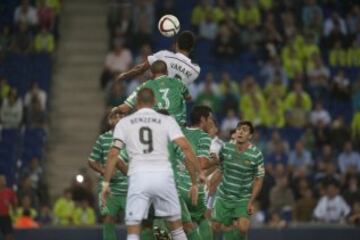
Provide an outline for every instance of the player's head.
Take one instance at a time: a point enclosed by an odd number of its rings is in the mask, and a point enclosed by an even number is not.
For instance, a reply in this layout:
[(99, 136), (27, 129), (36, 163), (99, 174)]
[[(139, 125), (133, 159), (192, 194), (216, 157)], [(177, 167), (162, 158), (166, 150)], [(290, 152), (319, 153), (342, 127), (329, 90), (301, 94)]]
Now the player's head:
[(152, 74), (154, 78), (158, 76), (165, 75), (169, 74), (168, 73), (167, 66), (165, 62), (161, 60), (157, 60), (151, 65), (150, 69)]
[(120, 113), (121, 112), (116, 112), (117, 108), (115, 107), (111, 109), (110, 113), (109, 113), (107, 118), (108, 122), (110, 128), (113, 129), (120, 119), (124, 117), (124, 114)]
[(155, 96), (153, 90), (152, 90), (149, 88), (144, 88), (140, 90), (137, 95), (137, 107), (138, 109), (146, 107), (150, 107), (151, 108), (154, 106), (155, 102)]
[(184, 51), (188, 53), (192, 51), (194, 47), (195, 43), (195, 35), (190, 31), (182, 31), (177, 38), (176, 43), (176, 50), (179, 51)]
[(236, 142), (239, 143), (244, 143), (249, 142), (252, 138), (254, 132), (254, 128), (253, 124), (249, 121), (240, 121), (237, 126), (236, 131)]
[(208, 131), (213, 127), (214, 123), (214, 121), (212, 111), (210, 107), (202, 105), (198, 106), (196, 106), (192, 109), (190, 118), (192, 126), (197, 126), (199, 127), (206, 132), (210, 132)]

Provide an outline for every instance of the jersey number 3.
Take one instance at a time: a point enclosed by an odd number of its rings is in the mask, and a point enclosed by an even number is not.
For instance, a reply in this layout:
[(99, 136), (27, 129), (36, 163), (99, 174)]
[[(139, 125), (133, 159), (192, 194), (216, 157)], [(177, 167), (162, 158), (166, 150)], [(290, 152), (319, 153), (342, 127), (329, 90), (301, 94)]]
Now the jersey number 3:
[(161, 99), (162, 97), (163, 101), (158, 103), (158, 108), (161, 109), (168, 109), (170, 105), (170, 102), (168, 96), (169, 88), (163, 88), (165, 89), (161, 89), (158, 91), (162, 94)]
[(146, 154), (151, 153), (153, 150), (153, 141), (152, 130), (148, 127), (141, 127), (139, 131), (139, 139), (142, 144), (147, 148), (145, 149), (143, 149), (143, 153)]

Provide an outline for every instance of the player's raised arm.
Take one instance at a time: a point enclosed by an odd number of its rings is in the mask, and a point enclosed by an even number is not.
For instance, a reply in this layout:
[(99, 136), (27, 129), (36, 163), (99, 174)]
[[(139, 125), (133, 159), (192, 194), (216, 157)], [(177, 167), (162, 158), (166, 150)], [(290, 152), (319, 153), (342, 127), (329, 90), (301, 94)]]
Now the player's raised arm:
[(133, 78), (142, 74), (147, 70), (149, 69), (150, 65), (148, 61), (148, 60), (145, 61), (135, 66), (128, 71), (125, 72), (120, 74), (116, 77), (116, 81), (123, 81), (128, 79)]

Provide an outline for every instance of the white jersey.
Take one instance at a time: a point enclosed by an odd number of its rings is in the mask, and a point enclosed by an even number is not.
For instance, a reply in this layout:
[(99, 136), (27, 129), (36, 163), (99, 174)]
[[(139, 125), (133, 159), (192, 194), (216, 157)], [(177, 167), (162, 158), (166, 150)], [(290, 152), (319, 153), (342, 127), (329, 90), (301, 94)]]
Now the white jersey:
[(215, 153), (218, 157), (219, 155), (219, 153), (224, 144), (224, 143), (221, 139), (216, 136), (216, 137), (213, 138), (211, 142), (210, 149), (210, 153)]
[(167, 65), (168, 71), (168, 76), (180, 79), (187, 85), (189, 85), (195, 81), (198, 77), (200, 73), (200, 67), (196, 64), (192, 63), (190, 59), (186, 56), (180, 53), (175, 53), (167, 50), (163, 50), (147, 57), (147, 59), (150, 65), (154, 63), (155, 61), (160, 60), (164, 61)]
[(172, 169), (168, 154), (168, 142), (184, 136), (179, 126), (176, 122), (174, 118), (158, 113), (152, 109), (148, 108), (143, 108), (128, 116), (120, 120), (116, 125), (113, 136), (114, 140), (119, 140), (124, 143), (130, 159), (128, 175), (131, 175), (138, 172), (168, 172), (172, 173)]

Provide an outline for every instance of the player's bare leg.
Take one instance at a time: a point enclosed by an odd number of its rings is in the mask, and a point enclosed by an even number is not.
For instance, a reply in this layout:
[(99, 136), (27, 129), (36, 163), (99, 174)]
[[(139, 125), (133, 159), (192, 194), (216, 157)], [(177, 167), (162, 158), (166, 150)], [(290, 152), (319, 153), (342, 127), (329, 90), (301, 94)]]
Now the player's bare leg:
[(240, 233), (240, 237), (239, 240), (246, 240), (247, 238), (247, 234), (249, 230), (250, 226), (250, 222), (249, 219), (245, 218), (239, 218), (236, 223), (237, 229), (238, 229)]
[(180, 217), (175, 220), (172, 218), (167, 219), (168, 225), (170, 229), (172, 238), (174, 240), (187, 240), (186, 234), (185, 234), (182, 223)]
[(128, 225), (127, 226), (127, 240), (140, 240), (141, 224), (139, 223), (140, 224)]

